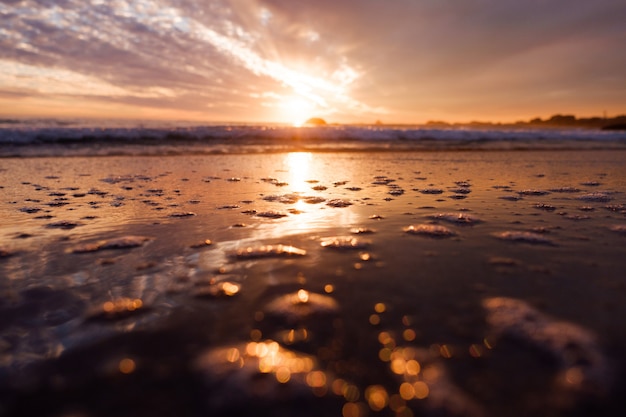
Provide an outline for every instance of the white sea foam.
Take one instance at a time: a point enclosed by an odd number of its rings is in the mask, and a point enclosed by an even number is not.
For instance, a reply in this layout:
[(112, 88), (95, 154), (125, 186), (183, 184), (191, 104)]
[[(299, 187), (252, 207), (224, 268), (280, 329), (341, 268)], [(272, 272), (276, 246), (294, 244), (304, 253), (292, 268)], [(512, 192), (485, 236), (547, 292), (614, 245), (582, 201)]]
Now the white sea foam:
[[(313, 149), (334, 150), (360, 150), (455, 149), (561, 149), (570, 147), (607, 148), (624, 147), (626, 143), (626, 131), (605, 131), (593, 129), (487, 128), (432, 128), (416, 126), (399, 126), (333, 125), (299, 128), (282, 125), (205, 124), (182, 122), (96, 121), (14, 120), (9, 123), (0, 123), (0, 144), (12, 145), (10, 154), (21, 154), (19, 145), (31, 145), (98, 144), (98, 152), (107, 152), (102, 147), (114, 145), (117, 153), (124, 152), (124, 145), (150, 145), (153, 152), (189, 152), (189, 146), (194, 145), (193, 152), (203, 151), (210, 153), (254, 152), (283, 151), (295, 146)], [(125, 148), (128, 153), (139, 151)]]

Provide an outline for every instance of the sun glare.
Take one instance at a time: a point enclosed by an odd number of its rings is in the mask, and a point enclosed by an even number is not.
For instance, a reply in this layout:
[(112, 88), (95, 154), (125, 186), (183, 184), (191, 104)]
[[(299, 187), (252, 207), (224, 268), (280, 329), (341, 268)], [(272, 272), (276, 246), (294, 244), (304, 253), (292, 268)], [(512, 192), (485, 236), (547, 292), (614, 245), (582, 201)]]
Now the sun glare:
[(296, 127), (300, 127), (313, 115), (316, 108), (316, 104), (304, 98), (294, 97), (284, 102), (281, 108), (282, 113), (281, 118), (287, 123), (289, 123)]

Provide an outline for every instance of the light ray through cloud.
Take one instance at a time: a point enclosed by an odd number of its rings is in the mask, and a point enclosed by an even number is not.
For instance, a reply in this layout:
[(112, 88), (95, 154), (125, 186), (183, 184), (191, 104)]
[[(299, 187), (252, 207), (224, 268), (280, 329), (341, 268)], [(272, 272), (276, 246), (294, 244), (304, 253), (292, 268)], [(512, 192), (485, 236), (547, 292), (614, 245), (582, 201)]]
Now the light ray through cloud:
[[(283, 93), (274, 96), (277, 100), (270, 107), (279, 112), (286, 105), (285, 101), (298, 97), (311, 103), (311, 112), (316, 109), (325, 114), (341, 111), (341, 106), (373, 112), (379, 112), (349, 95), (350, 86), (359, 79), (360, 73), (346, 62), (328, 69), (329, 77), (320, 77), (292, 67), (287, 63), (265, 57), (258, 51), (259, 35), (249, 31), (237, 24), (227, 9), (212, 9), (218, 18), (200, 20), (193, 17), (189, 10), (168, 6), (166, 2), (145, 0), (130, 2), (119, 0), (107, 2), (95, 0), (85, 3), (69, 0), (60, 3), (24, 1), (12, 6), (0, 3), (0, 15), (13, 23), (6, 29), (2, 28), (3, 43), (13, 47), (0, 56), (0, 68), (4, 69), (0, 85), (35, 94), (51, 95), (58, 94), (83, 96), (130, 97), (157, 98), (188, 94), (192, 86), (180, 84), (191, 75), (195, 75), (200, 83), (216, 84), (224, 83), (220, 75), (232, 71), (246, 81), (251, 77), (245, 73), (266, 79), (263, 83), (273, 89), (282, 88)], [(79, 64), (76, 70), (69, 60), (83, 59), (90, 51), (79, 52), (50, 45), (51, 39), (59, 36), (70, 41), (69, 47), (88, 46), (101, 51), (104, 60), (109, 53), (115, 60), (130, 54), (138, 67), (135, 72), (174, 72), (182, 81), (176, 84), (170, 80), (152, 79), (153, 86), (132, 85), (126, 78), (133, 78), (133, 68), (123, 68), (134, 62), (105, 63), (119, 69), (120, 75), (110, 71), (97, 71), (87, 63)], [(168, 44), (161, 63), (155, 53), (165, 40)], [(200, 56), (176, 55), (175, 50), (184, 51), (192, 48)], [(261, 16), (261, 23), (268, 26), (271, 16), (267, 10)], [(319, 34), (311, 30), (306, 35), (309, 41), (319, 40)], [(235, 84), (230, 94), (244, 96)], [(38, 37), (52, 35), (50, 41), (41, 41)], [(192, 88), (202, 91), (206, 88), (201, 84)], [(209, 62), (202, 58), (202, 52), (210, 58)], [(280, 119), (280, 113), (273, 116)]]

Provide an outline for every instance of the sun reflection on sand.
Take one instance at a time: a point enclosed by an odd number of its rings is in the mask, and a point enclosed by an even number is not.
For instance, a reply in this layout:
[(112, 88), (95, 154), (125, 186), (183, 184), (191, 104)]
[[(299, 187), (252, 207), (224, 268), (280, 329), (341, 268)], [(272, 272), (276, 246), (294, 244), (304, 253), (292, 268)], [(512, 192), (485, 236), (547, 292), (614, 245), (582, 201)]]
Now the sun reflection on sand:
[(285, 158), (285, 163), (288, 167), (289, 171), (289, 185), (293, 192), (303, 192), (310, 189), (310, 185), (306, 182), (311, 174), (311, 162), (314, 156), (309, 152), (293, 152), (287, 154)]
[(315, 190), (311, 184), (327, 176), (327, 172), (321, 170), (326, 168), (320, 165), (316, 155), (310, 152), (293, 152), (285, 154), (281, 164), (286, 175), (285, 195), (275, 196), (277, 201), (283, 200), (285, 196), (289, 196), (289, 201), (285, 203), (289, 213), (286, 217), (271, 222), (262, 224), (254, 230), (253, 240), (282, 237), (290, 235), (304, 233), (316, 230), (336, 227), (340, 225), (352, 225), (357, 223), (359, 219), (358, 213), (345, 207), (329, 207), (324, 203), (329, 201), (333, 198), (323, 191)]

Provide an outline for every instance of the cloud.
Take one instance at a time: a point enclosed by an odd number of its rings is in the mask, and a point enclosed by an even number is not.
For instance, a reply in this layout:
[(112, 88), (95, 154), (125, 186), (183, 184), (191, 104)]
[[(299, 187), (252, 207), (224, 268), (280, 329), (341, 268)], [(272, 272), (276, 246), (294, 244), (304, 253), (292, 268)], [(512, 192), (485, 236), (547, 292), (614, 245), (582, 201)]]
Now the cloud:
[[(626, 86), (626, 57), (619, 52), (626, 40), (623, 22), (626, 18), (626, 6), (621, 0), (564, 0), (520, 2), (516, 0), (442, 0), (398, 1), (360, 0), (301, 2), (287, 0), (23, 0), (1, 0), (0, 5), (0, 66), (22, 69), (0, 76), (0, 91), (51, 98), (55, 95), (90, 97), (94, 100), (124, 102), (130, 105), (161, 107), (159, 100), (171, 107), (206, 109), (208, 118), (226, 115), (235, 119), (247, 119), (256, 111), (263, 117), (279, 117), (266, 110), (291, 97), (301, 97), (315, 105), (319, 113), (345, 120), (375, 120), (378, 116), (412, 118), (435, 112), (457, 112), (474, 101), (488, 103), (483, 110), (502, 108), (503, 101), (515, 109), (514, 96), (529, 104), (549, 91), (569, 91), (569, 101), (581, 101), (592, 95), (596, 106), (603, 100), (617, 107), (626, 105), (613, 94)], [(91, 89), (81, 92), (81, 85)]]

